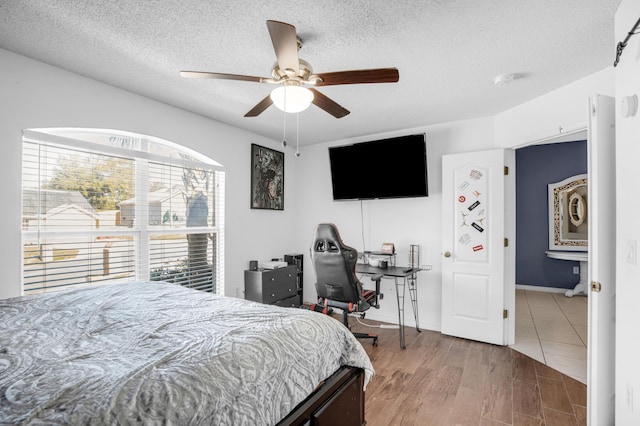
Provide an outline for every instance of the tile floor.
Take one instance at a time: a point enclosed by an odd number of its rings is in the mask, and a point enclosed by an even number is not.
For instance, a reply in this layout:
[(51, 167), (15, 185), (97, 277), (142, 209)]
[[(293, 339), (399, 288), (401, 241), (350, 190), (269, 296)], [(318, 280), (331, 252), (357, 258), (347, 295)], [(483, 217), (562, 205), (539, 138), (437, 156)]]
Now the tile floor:
[(563, 293), (552, 293), (517, 289), (516, 294), (516, 320), (515, 343), (511, 348), (524, 354), (585, 384), (587, 377), (587, 297), (583, 296), (566, 297)]

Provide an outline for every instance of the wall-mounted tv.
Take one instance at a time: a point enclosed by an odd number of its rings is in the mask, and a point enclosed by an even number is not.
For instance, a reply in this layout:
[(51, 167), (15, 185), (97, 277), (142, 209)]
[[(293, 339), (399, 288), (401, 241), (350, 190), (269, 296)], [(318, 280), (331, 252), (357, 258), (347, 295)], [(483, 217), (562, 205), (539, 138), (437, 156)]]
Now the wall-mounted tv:
[(405, 136), (376, 140), (349, 145), (330, 147), (329, 152), (332, 186), (334, 200), (354, 200), (417, 197), (428, 197), (427, 162), (425, 133)]

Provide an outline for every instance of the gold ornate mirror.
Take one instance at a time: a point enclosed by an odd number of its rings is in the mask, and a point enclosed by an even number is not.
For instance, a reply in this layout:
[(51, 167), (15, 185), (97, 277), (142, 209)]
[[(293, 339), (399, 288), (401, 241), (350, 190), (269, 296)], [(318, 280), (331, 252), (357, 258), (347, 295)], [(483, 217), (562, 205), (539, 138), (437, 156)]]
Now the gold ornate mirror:
[(549, 218), (549, 250), (575, 251), (588, 251), (588, 197), (587, 174), (579, 174), (559, 182), (548, 184)]

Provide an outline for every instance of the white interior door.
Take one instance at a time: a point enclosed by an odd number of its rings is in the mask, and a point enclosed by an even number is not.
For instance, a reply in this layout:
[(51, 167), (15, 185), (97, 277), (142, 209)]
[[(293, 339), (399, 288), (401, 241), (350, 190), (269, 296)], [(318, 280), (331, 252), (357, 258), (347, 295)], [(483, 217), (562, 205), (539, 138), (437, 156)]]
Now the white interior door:
[(589, 267), (588, 283), (596, 283), (596, 288), (590, 288), (588, 295), (589, 326), (588, 339), (588, 425), (614, 425), (615, 331), (615, 260), (616, 256), (615, 243), (616, 228), (615, 153), (615, 106), (614, 99), (608, 96), (596, 95), (589, 99), (588, 169)]
[(508, 182), (511, 177), (505, 174), (505, 167), (511, 164), (513, 156), (503, 149), (493, 150), (443, 156), (443, 204), (442, 310), (441, 333), (501, 345), (506, 344), (506, 327), (508, 323), (503, 312), (508, 305), (505, 283), (509, 279), (507, 257), (510, 247), (505, 247), (505, 238), (509, 237), (505, 211), (505, 192), (510, 188)]

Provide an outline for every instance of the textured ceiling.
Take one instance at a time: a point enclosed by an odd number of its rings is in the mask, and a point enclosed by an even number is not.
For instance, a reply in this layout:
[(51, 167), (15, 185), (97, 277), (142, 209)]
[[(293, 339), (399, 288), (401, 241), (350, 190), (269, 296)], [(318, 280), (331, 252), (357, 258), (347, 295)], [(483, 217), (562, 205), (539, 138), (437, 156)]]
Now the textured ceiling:
[[(198, 70), (269, 77), (275, 56), (266, 25), (268, 18), (294, 24), (304, 44), (299, 54), (317, 73), (370, 68), (398, 67), (401, 81), (394, 84), (369, 84), (322, 87), (320, 91), (352, 112), (339, 120), (314, 106), (299, 114), (299, 136), (301, 145), (492, 115), (612, 65), (615, 55), (614, 14), (620, 0), (339, 0), (308, 2), (241, 0), (224, 1), (198, 0), (58, 0), (54, 1), (2, 0), (0, 4), (0, 47), (211, 118), (278, 140), (283, 137), (283, 113), (272, 106), (255, 119), (242, 116), (270, 92), (272, 85), (228, 80), (185, 79), (179, 76), (179, 70)], [(502, 73), (515, 73), (516, 78), (510, 85), (495, 87), (492, 78)], [(287, 115), (287, 140), (295, 140), (295, 115)]]

